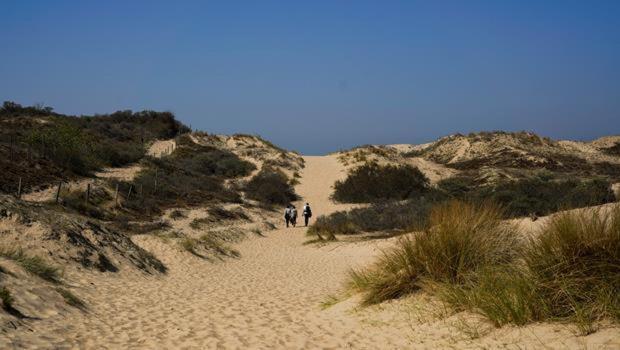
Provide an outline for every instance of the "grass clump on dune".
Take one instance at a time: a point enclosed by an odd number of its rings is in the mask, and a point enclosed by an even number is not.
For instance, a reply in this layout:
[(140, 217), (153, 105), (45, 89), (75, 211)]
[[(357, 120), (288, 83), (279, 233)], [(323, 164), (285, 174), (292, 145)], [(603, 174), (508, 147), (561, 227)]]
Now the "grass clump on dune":
[(25, 270), (45, 280), (55, 283), (60, 283), (61, 280), (60, 275), (59, 268), (53, 266), (40, 257), (36, 256), (30, 256), (24, 253), (22, 249), (16, 250), (4, 249), (0, 251), (0, 256), (13, 260)]
[(554, 320), (574, 322), (583, 334), (594, 332), (596, 322), (605, 319), (620, 322), (620, 207), (616, 206), (609, 212), (598, 210), (586, 210), (558, 214), (543, 226), (539, 235), (531, 239), (523, 250), (523, 254), (514, 263), (487, 268), (468, 274), (462, 284), (442, 284), (439, 289), (441, 298), (457, 310), (468, 310), (482, 314), (498, 326), (510, 323), (520, 325), (532, 322)]
[(86, 309), (86, 305), (83, 300), (70, 291), (66, 289), (62, 288), (57, 288), (56, 290), (63, 298), (67, 304), (77, 308), (80, 309)]
[(372, 304), (406, 295), (420, 288), (425, 280), (456, 284), (465, 282), (467, 274), (494, 265), (507, 263), (513, 260), (520, 244), (517, 233), (513, 226), (502, 222), (503, 211), (490, 203), (476, 204), (458, 201), (451, 201), (434, 207), (431, 211), (427, 229), (413, 237), (402, 237), (397, 246), (385, 252), (376, 264), (366, 269), (351, 271), (349, 285), (353, 290), (363, 293), (363, 304)]
[(13, 309), (13, 303), (14, 299), (10, 291), (6, 287), (2, 287), (1, 289), (0, 287), (0, 299), (2, 302), (2, 308), (8, 311)]
[(532, 240), (531, 244), (525, 255), (525, 263), (537, 285), (539, 292), (546, 302), (551, 318), (571, 318), (587, 323), (603, 318), (612, 318), (620, 322), (620, 207), (616, 206), (608, 213), (598, 210), (587, 210), (580, 212), (563, 213), (553, 218), (543, 229), (540, 236)]

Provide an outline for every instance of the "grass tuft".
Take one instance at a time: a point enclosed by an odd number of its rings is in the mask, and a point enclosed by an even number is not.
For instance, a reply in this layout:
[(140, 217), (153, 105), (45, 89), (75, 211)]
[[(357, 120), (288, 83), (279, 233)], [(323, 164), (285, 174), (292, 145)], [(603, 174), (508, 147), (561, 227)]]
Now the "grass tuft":
[(0, 251), (0, 256), (10, 259), (14, 261), (27, 271), (45, 280), (55, 283), (61, 283), (60, 269), (53, 266), (39, 256), (30, 256), (26, 254), (20, 249), (18, 250), (4, 249)]
[(86, 305), (83, 300), (68, 290), (63, 288), (57, 288), (56, 290), (64, 299), (67, 304), (77, 308), (80, 309), (86, 309)]
[(620, 207), (616, 206), (611, 211), (589, 210), (562, 213), (553, 217), (543, 227), (537, 237), (531, 239), (518, 263), (477, 271), (469, 276), (464, 284), (456, 285), (444, 284), (440, 290), (442, 299), (457, 310), (470, 310), (486, 316), (497, 326), (508, 324), (522, 325), (531, 322), (553, 320), (573, 322), (582, 334), (593, 333), (599, 320), (608, 319), (616, 322), (620, 321)]
[(10, 291), (6, 287), (2, 287), (1, 289), (0, 287), (0, 300), (2, 301), (2, 305), (3, 309), (8, 311), (14, 309), (13, 307), (13, 303), (14, 299), (12, 296)]

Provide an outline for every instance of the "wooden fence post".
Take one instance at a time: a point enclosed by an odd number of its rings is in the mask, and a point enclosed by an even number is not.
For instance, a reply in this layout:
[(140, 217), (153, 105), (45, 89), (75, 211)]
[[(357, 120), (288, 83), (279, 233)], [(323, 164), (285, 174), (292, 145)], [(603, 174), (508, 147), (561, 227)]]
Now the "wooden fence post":
[(117, 182), (116, 186), (115, 195), (115, 206), (118, 207), (118, 197), (119, 189), (119, 185)]
[(62, 181), (60, 181), (58, 185), (58, 187), (56, 195), (55, 202), (58, 203), (60, 195), (62, 183)]
[(88, 204), (90, 195), (91, 188), (91, 184), (89, 182), (87, 185), (87, 188), (85, 200), (86, 204)]
[(18, 199), (21, 199), (22, 183), (22, 177), (19, 177), (18, 187), (17, 196)]
[(127, 201), (129, 201), (130, 197), (133, 187), (133, 185), (130, 185), (128, 193), (126, 200)]

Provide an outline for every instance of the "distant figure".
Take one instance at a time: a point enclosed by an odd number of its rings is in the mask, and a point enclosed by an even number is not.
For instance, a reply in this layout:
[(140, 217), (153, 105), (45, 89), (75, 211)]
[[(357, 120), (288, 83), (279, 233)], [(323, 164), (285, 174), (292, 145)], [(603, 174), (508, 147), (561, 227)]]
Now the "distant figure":
[(312, 216), (312, 212), (308, 202), (306, 203), (303, 208), (302, 214), (304, 217), (305, 225), (307, 228), (309, 220)]
[(289, 223), (291, 220), (291, 206), (290, 204), (286, 206), (284, 218), (285, 218), (286, 225), (287, 229), (289, 227)]
[(296, 228), (297, 211), (294, 205), (292, 205), (290, 211), (290, 221), (294, 228), (295, 226)]

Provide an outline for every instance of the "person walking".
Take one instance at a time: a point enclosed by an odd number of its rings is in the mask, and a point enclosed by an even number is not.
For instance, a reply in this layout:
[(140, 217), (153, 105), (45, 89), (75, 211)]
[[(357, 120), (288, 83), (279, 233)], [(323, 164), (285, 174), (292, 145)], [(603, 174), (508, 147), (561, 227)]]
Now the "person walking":
[(297, 211), (294, 205), (292, 205), (290, 211), (290, 221), (294, 228), (295, 226), (296, 228)]
[(309, 220), (312, 216), (312, 212), (309, 203), (305, 203), (304, 207), (303, 208), (302, 214), (304, 217), (305, 226), (307, 227), (309, 222)]
[(291, 208), (292, 206), (290, 204), (286, 206), (284, 217), (285, 219), (287, 229), (291, 220)]

